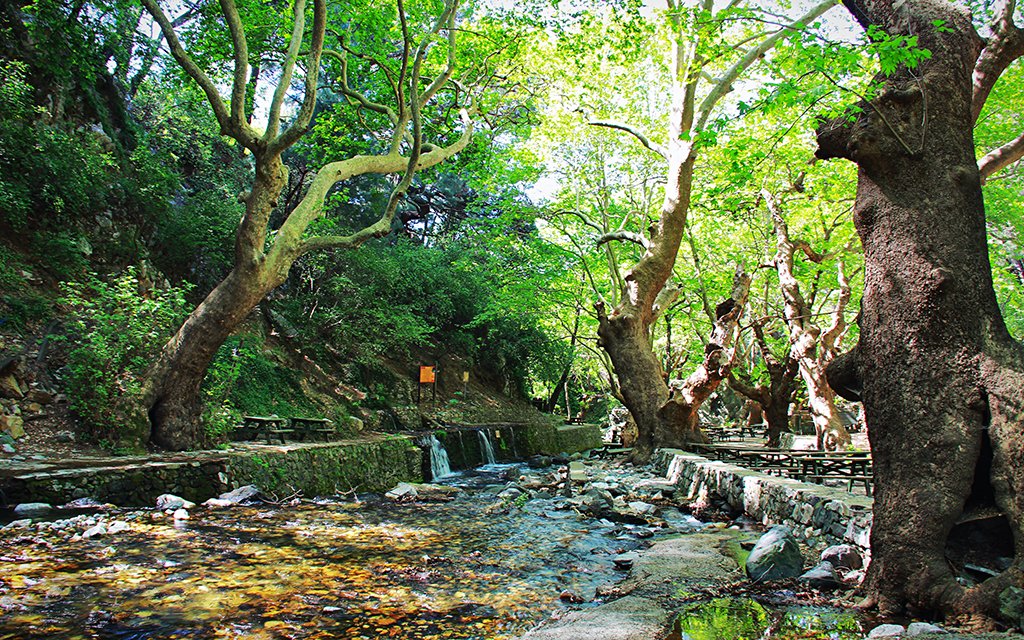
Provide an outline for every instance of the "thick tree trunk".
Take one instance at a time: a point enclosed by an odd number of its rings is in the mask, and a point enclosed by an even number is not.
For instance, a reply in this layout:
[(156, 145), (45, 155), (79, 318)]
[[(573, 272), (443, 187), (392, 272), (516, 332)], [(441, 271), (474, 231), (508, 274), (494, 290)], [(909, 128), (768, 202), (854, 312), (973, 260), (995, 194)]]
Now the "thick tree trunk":
[(599, 345), (605, 349), (613, 363), (622, 401), (637, 422), (638, 434), (633, 457), (634, 461), (646, 461), (657, 447), (684, 447), (691, 443), (708, 441), (699, 428), (698, 409), (729, 374), (735, 361), (732, 345), (738, 332), (738, 323), (746, 306), (751, 279), (749, 275), (737, 269), (731, 298), (718, 305), (715, 327), (705, 351), (704, 361), (686, 379), (666, 383), (661, 364), (652, 350), (648, 333), (650, 324), (638, 322), (635, 316), (620, 313), (609, 317), (599, 305)]
[(201, 422), (202, 406), (200, 388), (210, 363), (220, 347), (227, 338), (277, 282), (269, 282), (257, 269), (246, 273), (236, 268), (221, 282), (193, 312), (165, 347), (163, 352), (151, 370), (144, 398), (151, 426), (150, 441), (163, 448), (171, 450), (184, 450), (204, 444), (207, 440)]
[[(862, 390), (874, 460), (876, 481), (872, 535), (872, 560), (865, 585), (871, 598), (886, 612), (912, 606), (919, 611), (999, 617), (1000, 599), (1021, 599), (1008, 586), (1024, 587), (1024, 349), (1008, 335), (995, 299), (987, 250), (984, 210), (972, 136), (972, 73), (982, 45), (963, 9), (941, 0), (908, 0), (903, 3), (850, 1), (849, 8), (862, 25), (876, 24), (891, 34), (913, 34), (933, 55), (912, 72), (902, 68), (885, 80), (879, 96), (862, 110), (855, 123), (835, 122), (818, 129), (819, 158), (844, 157), (857, 162), (860, 168), (854, 220), (865, 250), (866, 275), (858, 346), (829, 369), (834, 389)], [(1012, 540), (984, 541), (980, 544), (1012, 543), (1013, 566), (974, 587), (961, 586), (945, 555), (951, 530), (965, 512), (979, 506), (997, 509), (1012, 534)]]

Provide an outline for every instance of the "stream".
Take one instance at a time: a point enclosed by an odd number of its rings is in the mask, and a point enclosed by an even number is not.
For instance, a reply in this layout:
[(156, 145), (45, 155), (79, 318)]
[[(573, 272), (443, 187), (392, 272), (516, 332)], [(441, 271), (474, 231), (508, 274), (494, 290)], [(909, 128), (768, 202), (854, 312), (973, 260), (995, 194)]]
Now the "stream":
[(410, 638), (512, 638), (537, 624), (563, 605), (559, 596), (566, 590), (592, 601), (596, 587), (621, 579), (612, 562), (615, 553), (639, 546), (627, 526), (588, 518), (568, 509), (556, 509), (557, 501), (536, 500), (495, 510), (503, 465), (491, 465), (443, 480), (465, 490), (447, 503), (394, 503), (375, 496), (362, 501), (319, 500), (286, 507), (257, 506), (193, 510), (191, 519), (177, 521), (160, 511), (120, 509), (105, 513), (104, 521), (121, 520), (131, 525), (127, 531), (83, 540), (69, 540), (89, 525), (85, 519), (55, 521), (46, 529), (5, 529), (0, 534), (3, 571), (0, 580), (0, 638)]

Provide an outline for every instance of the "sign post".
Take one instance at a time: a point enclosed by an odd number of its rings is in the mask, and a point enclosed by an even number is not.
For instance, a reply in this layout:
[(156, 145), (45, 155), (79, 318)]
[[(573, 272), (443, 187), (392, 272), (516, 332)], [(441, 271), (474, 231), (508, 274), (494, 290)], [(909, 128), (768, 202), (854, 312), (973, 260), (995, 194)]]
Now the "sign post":
[(436, 400), (436, 365), (421, 365), (419, 368), (419, 376), (417, 390), (417, 401), (420, 402), (422, 398), (422, 390), (424, 385), (429, 385), (432, 391), (431, 398), (432, 402)]

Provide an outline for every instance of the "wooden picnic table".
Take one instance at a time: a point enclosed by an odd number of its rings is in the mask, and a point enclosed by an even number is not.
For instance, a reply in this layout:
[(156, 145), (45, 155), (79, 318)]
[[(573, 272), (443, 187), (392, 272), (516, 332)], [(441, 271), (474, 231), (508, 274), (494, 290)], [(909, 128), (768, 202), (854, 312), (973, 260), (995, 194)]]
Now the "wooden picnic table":
[(276, 416), (243, 416), (243, 423), (240, 430), (243, 436), (251, 436), (244, 439), (258, 440), (262, 438), (266, 438), (267, 444), (271, 444), (272, 438), (276, 437), (280, 439), (281, 444), (285, 444), (286, 435), (293, 433), (295, 429), (289, 428), (287, 419)]
[(855, 484), (863, 484), (866, 494), (871, 495), (872, 472), (872, 463), (870, 452), (861, 451), (843, 452), (827, 452), (816, 451), (805, 453), (799, 457), (800, 469), (797, 476), (801, 481), (821, 483), (829, 478), (848, 481), (848, 491), (852, 492)]
[(337, 431), (330, 420), (325, 418), (291, 417), (291, 427), (298, 439), (304, 440), (307, 435), (313, 438), (322, 437), (329, 440), (332, 435), (336, 435)]

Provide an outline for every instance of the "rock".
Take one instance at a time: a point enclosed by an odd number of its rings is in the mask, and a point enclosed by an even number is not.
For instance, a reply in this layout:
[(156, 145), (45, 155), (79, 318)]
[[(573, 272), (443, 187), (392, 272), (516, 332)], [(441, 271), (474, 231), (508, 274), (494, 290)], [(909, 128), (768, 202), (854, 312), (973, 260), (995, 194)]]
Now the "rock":
[(107, 534), (113, 535), (127, 531), (131, 529), (130, 525), (124, 521), (119, 520), (111, 523), (107, 528)]
[(32, 414), (38, 414), (42, 411), (42, 407), (39, 403), (31, 402), (24, 406), (24, 409), (28, 412)]
[(183, 508), (179, 508), (174, 511), (173, 516), (174, 521), (185, 520), (190, 519), (190, 515), (187, 509)]
[(527, 462), (530, 467), (536, 469), (550, 467), (553, 461), (550, 456), (536, 455), (529, 458)]
[(27, 528), (31, 526), (33, 522), (33, 520), (29, 518), (25, 518), (12, 521), (3, 527), (3, 529), (16, 529)]
[(0, 394), (6, 397), (19, 399), (24, 397), (24, 393), (14, 374), (7, 374), (7, 375), (0, 377)]
[(82, 539), (88, 539), (104, 535), (107, 533), (106, 527), (102, 522), (93, 526), (85, 531), (81, 535)]
[(586, 482), (587, 478), (585, 466), (581, 461), (574, 461), (569, 463), (569, 479), (573, 482)]
[(83, 497), (81, 498), (77, 498), (61, 506), (61, 509), (103, 509), (108, 506), (89, 497)]
[(616, 569), (623, 570), (627, 570), (631, 568), (636, 560), (640, 557), (636, 552), (628, 552), (626, 553), (620, 554), (613, 559), (614, 564)]
[(746, 572), (753, 581), (758, 582), (799, 576), (803, 571), (803, 558), (796, 540), (787, 526), (774, 526), (760, 538), (748, 558), (746, 564)]
[(1017, 624), (1024, 629), (1024, 589), (1016, 586), (1009, 586), (1000, 592), (998, 599), (999, 601), (999, 612), (1002, 617)]
[(633, 501), (628, 503), (629, 508), (642, 515), (649, 515), (654, 514), (657, 510), (657, 506), (641, 501)]
[(29, 517), (37, 517), (44, 516), (50, 513), (53, 509), (52, 505), (40, 502), (38, 503), (26, 503), (18, 504), (14, 509), (14, 514), (18, 516)]
[(463, 491), (457, 487), (443, 485), (429, 484), (415, 484), (413, 485), (419, 500), (438, 502), (448, 501), (454, 499), (456, 495)]
[(821, 552), (821, 561), (831, 563), (834, 568), (839, 569), (847, 569), (851, 570), (863, 568), (863, 560), (859, 551), (851, 545), (845, 544), (829, 546)]
[(505, 488), (498, 493), (498, 497), (508, 500), (514, 500), (525, 492), (524, 490), (514, 485), (512, 485)]
[(870, 631), (867, 637), (870, 638), (893, 637), (897, 637), (903, 634), (906, 631), (902, 625), (894, 624), (883, 624), (875, 627)]
[(389, 499), (397, 501), (406, 501), (416, 499), (418, 493), (415, 487), (411, 484), (402, 482), (397, 485), (386, 493), (385, 496)]
[(832, 564), (826, 561), (817, 565), (800, 576), (800, 580), (807, 583), (812, 587), (823, 590), (833, 589), (843, 585), (842, 581)]
[(218, 498), (207, 500), (203, 505), (214, 507), (223, 507), (235, 505), (250, 500), (258, 498), (260, 491), (255, 485), (245, 485), (232, 491), (221, 494)]
[(572, 591), (568, 590), (563, 590), (559, 597), (561, 601), (575, 604), (579, 604), (585, 602), (585, 598), (582, 596)]
[(925, 634), (947, 634), (948, 632), (941, 627), (929, 623), (917, 622), (913, 622), (908, 625), (906, 629), (906, 636), (915, 636)]
[(4, 453), (12, 454), (16, 453), (16, 448), (11, 445), (7, 443), (4, 443), (1, 448)]
[(24, 420), (21, 416), (13, 415), (2, 415), (0, 418), (0, 431), (5, 432), (15, 439), (25, 436), (24, 426)]
[(75, 434), (68, 430), (63, 430), (56, 433), (54, 437), (54, 441), (61, 443), (73, 443), (76, 441)]
[(43, 405), (49, 404), (54, 401), (54, 394), (51, 393), (42, 389), (34, 388), (29, 391), (26, 395), (27, 400)]
[(156, 508), (162, 510), (176, 510), (181, 508), (190, 509), (195, 507), (195, 504), (178, 496), (171, 494), (161, 494), (156, 501)]

